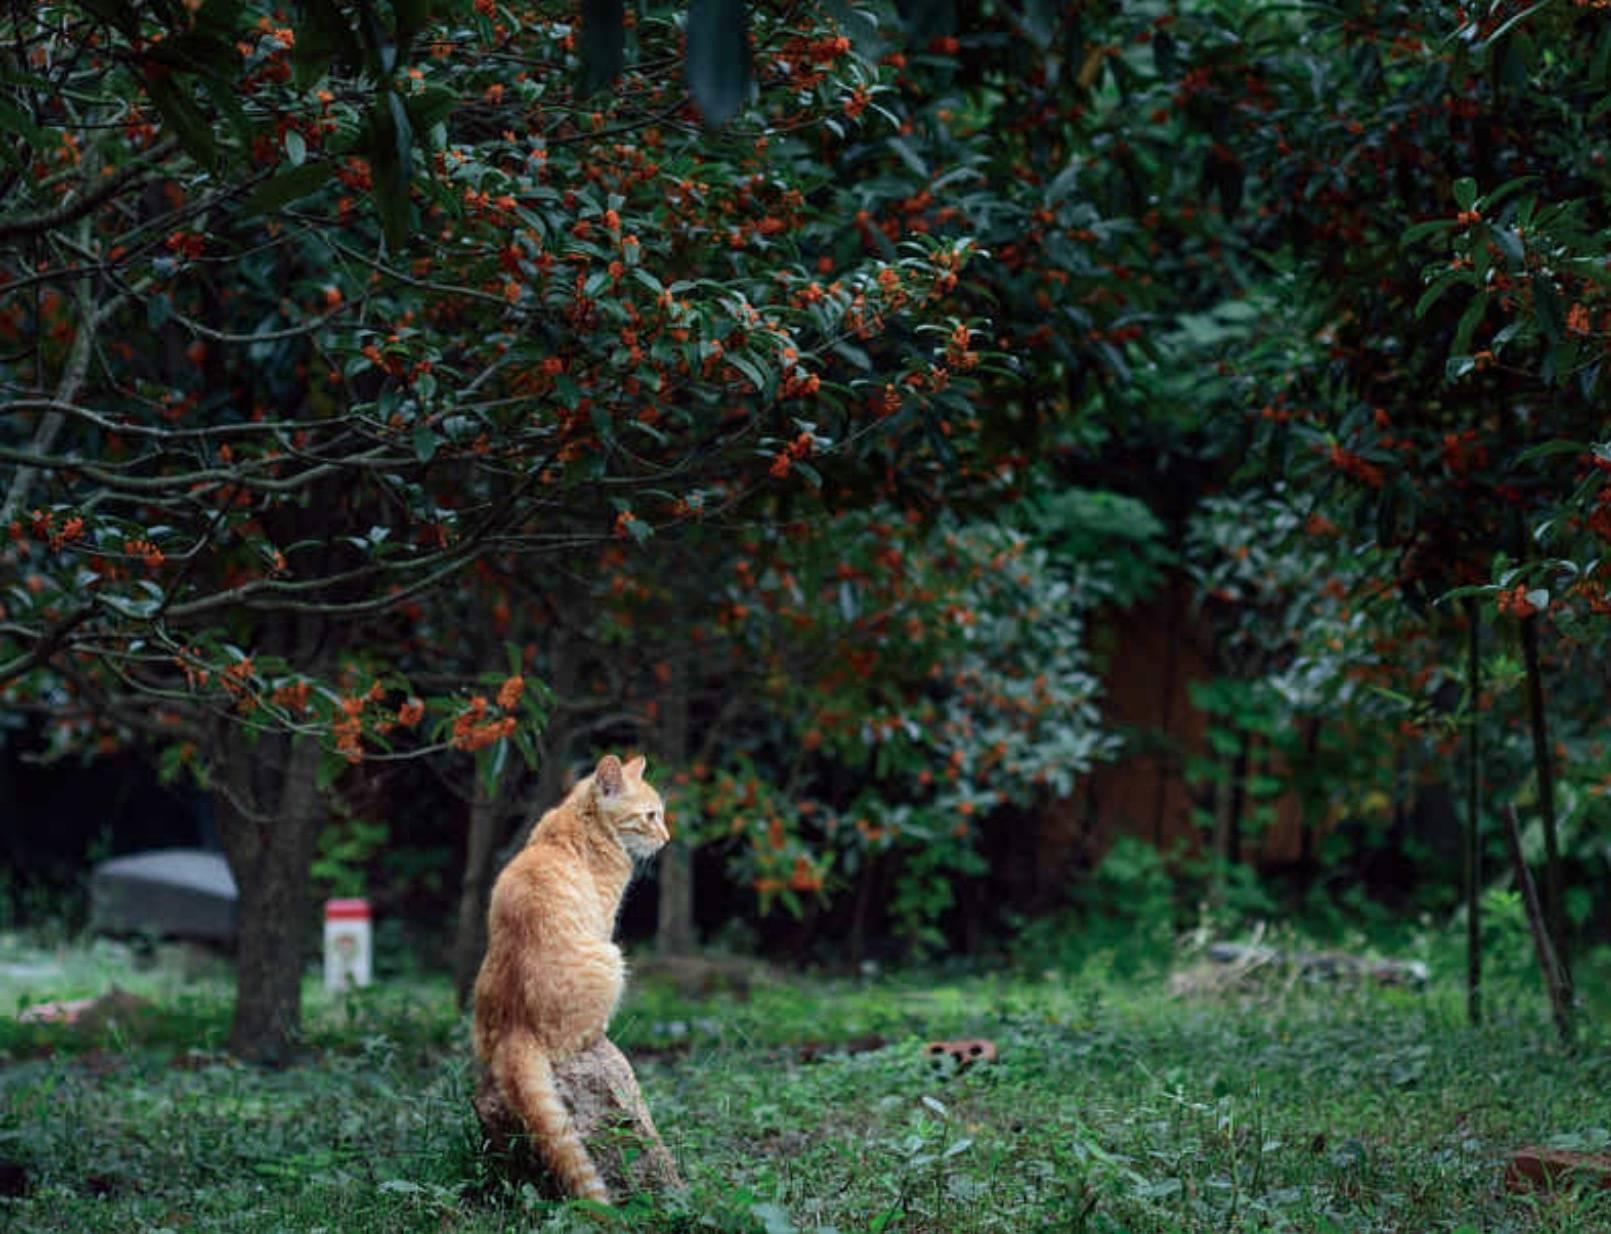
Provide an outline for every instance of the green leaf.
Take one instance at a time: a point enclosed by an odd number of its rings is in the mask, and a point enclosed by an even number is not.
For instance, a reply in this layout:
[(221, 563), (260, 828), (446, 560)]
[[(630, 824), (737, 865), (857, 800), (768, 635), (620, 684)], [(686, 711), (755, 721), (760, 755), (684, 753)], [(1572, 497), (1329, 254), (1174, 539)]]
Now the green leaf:
[(413, 127), (406, 107), (396, 91), (386, 91), (387, 106), (392, 120), (397, 161), (403, 178), (406, 182), (412, 178), (412, 161)]
[(1552, 2), (1552, 0), (1539, 0), (1535, 4), (1516, 14), (1493, 31), (1479, 46), (1484, 48), (1493, 46), (1507, 35), (1515, 27)]
[[(0, 128), (11, 137), (22, 139), (37, 147), (48, 144), (48, 139), (44, 131), (36, 125), (28, 114), (4, 99), (0, 99)], [(20, 161), (20, 156), (12, 160), (13, 151), (9, 145), (0, 146), (0, 156), (7, 157), (9, 161)]]
[(407, 95), (403, 101), (415, 133), (426, 133), (445, 120), (458, 102), (457, 93), (445, 87), (434, 85), (417, 92)]
[(1488, 230), (1490, 235), (1504, 255), (1511, 271), (1520, 270), (1525, 264), (1525, 253), (1521, 238), (1513, 229), (1491, 225)]
[(1457, 325), (1451, 348), (1452, 353), (1463, 353), (1468, 351), (1471, 338), (1484, 315), (1488, 305), (1488, 296), (1479, 292), (1473, 296)]
[(1496, 189), (1484, 195), (1482, 203), (1484, 211), (1491, 214), (1497, 206), (1519, 191), (1538, 181), (1539, 177), (1535, 175), (1524, 175), (1508, 181)]
[(734, 367), (750, 381), (758, 394), (767, 390), (768, 382), (766, 372), (754, 361), (736, 352), (730, 352), (723, 356), (723, 360)]
[(1516, 465), (1536, 459), (1562, 454), (1581, 455), (1589, 453), (1591, 448), (1588, 443), (1569, 440), (1555, 440), (1536, 445), (1521, 452), (1515, 459)]
[(412, 128), (406, 109), (396, 92), (387, 90), (384, 102), (378, 100), (369, 117), (372, 138), (369, 150), (373, 181), (373, 197), (379, 212), (388, 248), (391, 252), (399, 252), (406, 248), (411, 229), (412, 213), (409, 198)]
[(1540, 328), (1545, 337), (1552, 343), (1558, 342), (1564, 334), (1565, 326), (1563, 313), (1552, 282), (1547, 275), (1539, 274), (1532, 279), (1533, 301)]
[(147, 94), (188, 153), (202, 166), (212, 169), (217, 163), (218, 153), (211, 124), (190, 97), (165, 73), (151, 73), (145, 79)]
[(322, 791), (329, 789), (347, 768), (349, 764), (343, 755), (330, 751), (323, 751), (316, 772), (316, 787)]
[(1412, 225), (1403, 232), (1400, 238), (1401, 245), (1407, 246), (1429, 235), (1452, 230), (1456, 225), (1453, 220), (1442, 219), (1428, 221)]
[(891, 148), (906, 166), (916, 175), (927, 180), (931, 174), (926, 163), (906, 141), (899, 137), (892, 137), (888, 139)]
[(582, 24), (580, 43), (581, 71), (579, 85), (579, 96), (587, 97), (612, 82), (622, 71), (624, 64), (624, 0), (581, 0)]
[(713, 128), (722, 126), (742, 107), (748, 95), (751, 75), (750, 53), (747, 31), (747, 6), (743, 0), (692, 0), (688, 11), (685, 68), (689, 90), (707, 125)]
[(1463, 211), (1469, 211), (1475, 202), (1477, 194), (1477, 184), (1474, 178), (1468, 176), (1457, 179), (1453, 185), (1453, 195), (1459, 209)]
[(441, 437), (424, 423), (415, 425), (412, 436), (412, 442), (416, 458), (422, 463), (429, 462), (436, 452), (442, 441)]
[(250, 194), (242, 204), (240, 218), (246, 218), (275, 211), (283, 206), (312, 194), (333, 177), (336, 165), (329, 163), (314, 163), (293, 167), (270, 178)]
[(1603, 91), (1608, 78), (1611, 74), (1611, 24), (1603, 28), (1590, 66), (1589, 79), (1590, 88), (1596, 92)]
[(304, 164), (307, 151), (305, 139), (301, 133), (294, 129), (288, 129), (285, 134), (284, 145), (288, 159), (294, 167), (299, 167)]
[(1438, 279), (1428, 286), (1419, 299), (1412, 314), (1416, 320), (1420, 320), (1442, 295), (1461, 280), (1447, 275)]

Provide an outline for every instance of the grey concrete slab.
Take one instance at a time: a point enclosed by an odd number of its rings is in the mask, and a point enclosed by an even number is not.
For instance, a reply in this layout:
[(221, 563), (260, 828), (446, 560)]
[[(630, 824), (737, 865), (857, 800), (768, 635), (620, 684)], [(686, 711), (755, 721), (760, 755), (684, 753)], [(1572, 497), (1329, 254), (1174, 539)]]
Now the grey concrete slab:
[(237, 890), (223, 855), (198, 849), (173, 848), (113, 858), (96, 865), (91, 878), (92, 922), (96, 929), (111, 932), (131, 932), (214, 941), (231, 941), (235, 937)]

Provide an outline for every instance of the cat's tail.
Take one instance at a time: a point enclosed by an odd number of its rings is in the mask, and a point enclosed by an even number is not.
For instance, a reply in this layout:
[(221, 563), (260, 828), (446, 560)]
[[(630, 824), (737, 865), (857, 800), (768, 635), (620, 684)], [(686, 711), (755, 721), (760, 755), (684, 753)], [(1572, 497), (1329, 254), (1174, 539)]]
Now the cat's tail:
[(491, 1061), (493, 1075), (508, 1103), (519, 1115), (541, 1160), (569, 1195), (609, 1203), (609, 1193), (556, 1088), (552, 1064), (532, 1034), (514, 1028), (505, 1034)]

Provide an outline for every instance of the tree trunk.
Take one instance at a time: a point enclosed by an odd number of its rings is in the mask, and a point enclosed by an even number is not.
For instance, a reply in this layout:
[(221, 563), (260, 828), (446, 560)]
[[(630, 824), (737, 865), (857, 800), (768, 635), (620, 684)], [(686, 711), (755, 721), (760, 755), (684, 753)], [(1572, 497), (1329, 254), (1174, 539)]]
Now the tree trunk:
[(458, 1004), (461, 1009), (467, 1007), (486, 944), (486, 911), (493, 875), (494, 858), (505, 814), (506, 787), (511, 770), (518, 776), (517, 760), (509, 759), (509, 766), (494, 792), (488, 793), (480, 776), (472, 773), (473, 793), (469, 806), (469, 829), (465, 869), (461, 886), (452, 961), (453, 981)]
[(253, 1061), (285, 1062), (299, 1040), (300, 998), (305, 949), (311, 933), (310, 870), (323, 813), (316, 778), (321, 749), (311, 740), (269, 735), (248, 748), (241, 732), (226, 733), (219, 743), (223, 756), (217, 769), (221, 790), (217, 804), (220, 838), (238, 890), (237, 918), (238, 938), (236, 1003), (229, 1042), (231, 1052)]
[[(684, 840), (674, 839), (660, 853), (657, 864), (658, 879), (657, 926), (655, 944), (658, 954), (675, 956), (692, 954), (696, 947), (693, 913), (693, 887), (692, 850)], [(686, 663), (673, 661), (671, 677), (660, 700), (658, 730), (656, 737), (659, 759), (667, 771), (684, 768), (688, 758), (688, 721), (689, 705)]]
[(1530, 615), (1520, 621), (1539, 808), (1545, 844), (1544, 914), (1569, 1005), (1572, 997), (1572, 977), (1565, 925), (1561, 862), (1557, 830), (1553, 775), (1553, 759), (1543, 692), (1538, 635), (1538, 618)]
[(1481, 689), (1480, 640), (1480, 611), (1474, 597), (1464, 601), (1467, 620), (1467, 817), (1464, 876), (1467, 917), (1467, 972), (1466, 987), (1468, 1020), (1473, 1025), (1481, 1024), (1481, 878), (1480, 764), (1480, 717), (1479, 702)]
[(1561, 1044), (1570, 1046), (1573, 1036), (1572, 998), (1569, 984), (1552, 943), (1543, 911), (1539, 904), (1536, 888), (1522, 851), (1520, 829), (1514, 805), (1507, 804), (1505, 810), (1506, 832), (1516, 884), (1522, 898), (1524, 909), (1535, 948), (1535, 953), (1550, 1004), (1552, 1016)]
[(1213, 870), (1211, 875), (1210, 900), (1216, 906), (1223, 905), (1229, 869), (1235, 859), (1236, 798), (1241, 766), (1247, 754), (1247, 734), (1240, 734), (1237, 756), (1223, 764), (1223, 779), (1216, 783), (1214, 795), (1214, 827), (1212, 839)]
[(852, 974), (859, 976), (864, 958), (874, 873), (874, 859), (870, 853), (864, 852), (861, 859), (862, 863), (857, 875), (857, 886), (849, 937), (849, 949)]

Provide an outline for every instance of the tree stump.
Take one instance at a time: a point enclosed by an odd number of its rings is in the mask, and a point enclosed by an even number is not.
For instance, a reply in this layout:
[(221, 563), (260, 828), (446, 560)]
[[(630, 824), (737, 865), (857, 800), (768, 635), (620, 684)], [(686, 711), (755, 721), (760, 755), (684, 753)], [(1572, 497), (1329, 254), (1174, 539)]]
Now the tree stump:
[[(601, 1037), (590, 1048), (554, 1065), (556, 1088), (612, 1197), (616, 1199), (635, 1192), (662, 1193), (684, 1187), (672, 1158), (656, 1130), (629, 1061), (607, 1037)], [(532, 1183), (547, 1198), (565, 1198), (562, 1191), (530, 1144), (518, 1116), (508, 1107), (491, 1074), (478, 1066), (474, 1106), (489, 1146), (505, 1163), (511, 1177)]]

